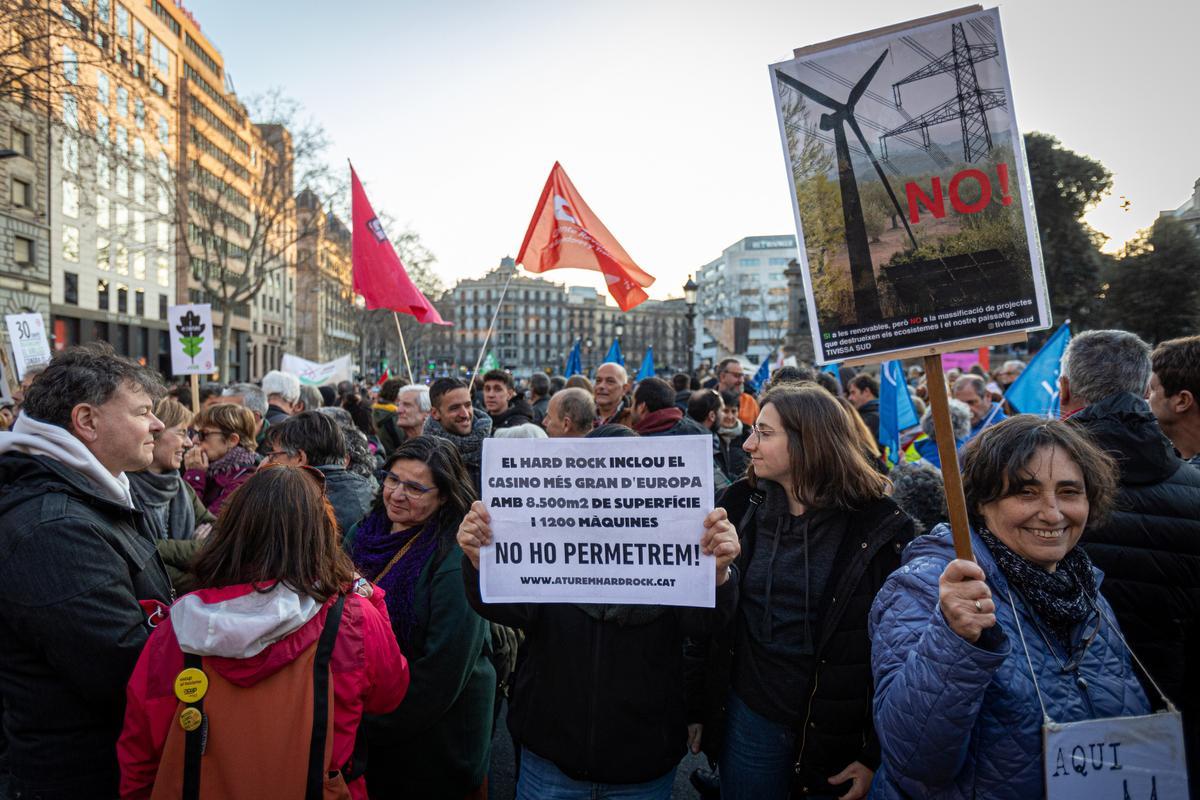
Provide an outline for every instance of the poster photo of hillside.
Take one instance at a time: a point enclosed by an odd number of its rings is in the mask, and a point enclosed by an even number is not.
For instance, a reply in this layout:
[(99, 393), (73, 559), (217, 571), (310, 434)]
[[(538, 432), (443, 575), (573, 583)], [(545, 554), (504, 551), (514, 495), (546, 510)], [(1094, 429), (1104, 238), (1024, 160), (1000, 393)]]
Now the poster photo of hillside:
[(1024, 152), (1016, 123), (998, 10), (992, 9), (913, 23), (796, 51), (796, 58), (769, 67), (791, 188), (815, 352), (823, 363), (997, 334), (1042, 329), (1051, 323)]

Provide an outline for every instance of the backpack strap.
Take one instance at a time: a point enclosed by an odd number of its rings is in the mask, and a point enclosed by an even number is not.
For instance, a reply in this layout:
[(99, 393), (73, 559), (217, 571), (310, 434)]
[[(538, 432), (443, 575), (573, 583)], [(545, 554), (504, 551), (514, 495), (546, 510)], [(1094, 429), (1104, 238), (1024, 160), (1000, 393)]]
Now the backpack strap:
[[(200, 794), (201, 762), (207, 725), (202, 722), (200, 726), (185, 733), (183, 776), (182, 787), (182, 800), (199, 800)], [(196, 654), (184, 653), (184, 667), (200, 670), (202, 666), (202, 657)], [(187, 705), (198, 709), (203, 716), (203, 696), (196, 703)]]
[(305, 800), (323, 800), (324, 784), (328, 770), (325, 761), (325, 749), (329, 715), (329, 683), (330, 675), (329, 666), (344, 608), (345, 596), (340, 594), (327, 614), (324, 628), (319, 639), (313, 667), (313, 688), (314, 696), (312, 732), (308, 768), (308, 778)]

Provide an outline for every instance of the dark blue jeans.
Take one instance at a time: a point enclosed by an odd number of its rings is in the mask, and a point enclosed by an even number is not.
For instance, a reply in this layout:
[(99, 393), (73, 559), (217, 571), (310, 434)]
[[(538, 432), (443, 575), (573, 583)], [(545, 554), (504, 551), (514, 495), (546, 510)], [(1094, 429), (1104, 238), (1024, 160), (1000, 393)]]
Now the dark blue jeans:
[(515, 800), (670, 800), (676, 770), (670, 771), (661, 777), (648, 782), (635, 784), (603, 784), (574, 780), (562, 773), (554, 763), (525, 748), (521, 748), (520, 771)]
[[(721, 794), (722, 800), (787, 800), (794, 762), (796, 742), (794, 730), (789, 726), (774, 722), (754, 712), (731, 690), (727, 703), (726, 725), (723, 745), (719, 760)], [(822, 800), (823, 796), (809, 795), (810, 800)]]

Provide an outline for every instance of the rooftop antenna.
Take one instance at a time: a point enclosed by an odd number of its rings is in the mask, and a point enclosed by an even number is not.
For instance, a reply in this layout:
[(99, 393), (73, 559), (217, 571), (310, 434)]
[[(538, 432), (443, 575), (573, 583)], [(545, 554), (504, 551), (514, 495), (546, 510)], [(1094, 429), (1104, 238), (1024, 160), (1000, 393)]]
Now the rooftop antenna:
[(885, 173), (866, 140), (854, 115), (855, 106), (866, 91), (888, 53), (886, 48), (867, 71), (852, 87), (845, 103), (838, 102), (819, 91), (779, 70), (775, 71), (778, 80), (831, 111), (821, 115), (819, 126), (821, 130), (832, 131), (835, 142), (844, 221), (857, 320), (861, 324), (882, 319), (882, 314), (860, 197), (845, 127), (850, 127), (878, 174), (915, 248), (917, 244), (911, 228)]

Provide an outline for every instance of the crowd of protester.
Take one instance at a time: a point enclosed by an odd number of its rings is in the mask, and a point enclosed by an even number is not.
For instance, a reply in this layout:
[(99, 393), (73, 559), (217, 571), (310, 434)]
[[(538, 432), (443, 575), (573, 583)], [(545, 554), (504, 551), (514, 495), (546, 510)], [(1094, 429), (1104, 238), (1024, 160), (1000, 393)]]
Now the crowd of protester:
[[(1043, 796), (1042, 724), (1142, 714), (1171, 702), (1183, 712), (1188, 764), (1200, 764), (1200, 696), (1191, 677), (1200, 654), (1200, 336), (1149, 345), (1125, 331), (1088, 331), (1073, 338), (1061, 362), (1061, 420), (1018, 414), (1004, 400), (1025, 362), (1010, 359), (990, 374), (980, 366), (935, 387), (913, 366), (906, 385), (921, 423), (905, 433), (896, 464), (880, 446), (879, 376), (784, 366), (754, 389), (741, 359), (722, 359), (710, 373), (632, 380), (622, 364), (603, 363), (590, 379), (491, 370), (469, 382), (458, 377), (314, 387), (274, 370), (259, 383), (201, 384), (198, 397), (98, 344), (65, 349), (0, 405), (0, 756), (12, 798), (336, 797), (486, 799), (493, 734), (505, 721), (518, 762), (517, 798), (670, 798), (679, 761), (689, 751), (707, 756), (691, 781), (704, 798), (1026, 798)], [(483, 601), (479, 554), (495, 533), (479, 489), (486, 438), (710, 437), (715, 506), (694, 535), (714, 561), (715, 608)], [(947, 394), (975, 558), (955, 558), (929, 397)]]

